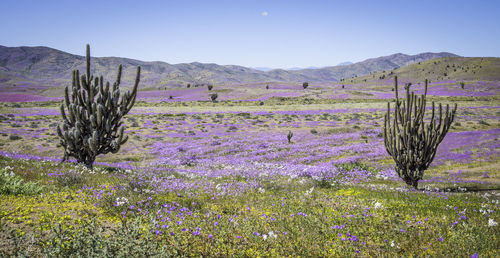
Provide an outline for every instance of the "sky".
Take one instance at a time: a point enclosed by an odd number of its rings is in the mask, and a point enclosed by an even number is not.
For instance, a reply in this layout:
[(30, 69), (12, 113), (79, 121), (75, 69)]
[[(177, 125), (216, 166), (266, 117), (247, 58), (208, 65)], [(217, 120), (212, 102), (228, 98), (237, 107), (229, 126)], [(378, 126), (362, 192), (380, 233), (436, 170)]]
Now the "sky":
[(356, 62), (371, 58), (397, 53), (414, 54), (425, 52), (450, 52), (464, 56), (489, 56), (500, 57), (500, 1), (423, 0), (373, 1), (348, 0), (342, 1), (289, 0), (283, 1), (234, 0), (230, 1), (206, 0), (151, 1), (143, 0), (100, 1), (12, 0), (0, 0), (1, 13), (0, 18), (0, 45), (12, 47), (19, 46), (45, 46), (80, 55), (85, 55), (85, 44), (90, 43), (92, 56), (117, 56), (149, 61), (164, 61), (172, 64), (194, 62), (240, 65), (250, 67), (262, 67), (279, 68), (332, 66), (347, 61)]

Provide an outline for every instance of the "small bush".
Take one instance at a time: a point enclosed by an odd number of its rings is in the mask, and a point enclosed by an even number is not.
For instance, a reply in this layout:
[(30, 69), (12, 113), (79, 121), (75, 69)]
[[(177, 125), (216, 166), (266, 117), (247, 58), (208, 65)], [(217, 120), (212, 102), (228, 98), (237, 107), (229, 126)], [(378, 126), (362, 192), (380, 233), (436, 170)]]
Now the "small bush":
[(65, 186), (72, 187), (70, 186), (80, 185), (84, 183), (84, 177), (81, 173), (76, 170), (71, 170), (63, 174), (59, 174), (54, 178), (56, 178), (56, 182), (61, 186)]

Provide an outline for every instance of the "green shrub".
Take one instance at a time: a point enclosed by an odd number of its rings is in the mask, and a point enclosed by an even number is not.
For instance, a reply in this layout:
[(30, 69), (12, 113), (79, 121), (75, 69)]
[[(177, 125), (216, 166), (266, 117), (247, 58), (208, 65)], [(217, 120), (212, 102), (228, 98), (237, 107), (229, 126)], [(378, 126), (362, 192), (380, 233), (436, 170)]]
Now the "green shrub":
[(123, 223), (117, 228), (111, 228), (103, 227), (93, 220), (76, 229), (63, 229), (61, 225), (53, 229), (48, 240), (38, 241), (43, 254), (48, 257), (154, 257), (160, 256), (165, 257), (171, 256), (165, 248), (160, 246), (161, 241), (155, 241), (154, 236), (153, 225), (149, 223), (145, 225), (141, 219), (137, 219), (127, 223)]
[(0, 194), (9, 194), (18, 195), (22, 194), (31, 195), (40, 193), (44, 188), (38, 184), (34, 182), (26, 182), (19, 176), (15, 174), (9, 166), (8, 166), (0, 170)]

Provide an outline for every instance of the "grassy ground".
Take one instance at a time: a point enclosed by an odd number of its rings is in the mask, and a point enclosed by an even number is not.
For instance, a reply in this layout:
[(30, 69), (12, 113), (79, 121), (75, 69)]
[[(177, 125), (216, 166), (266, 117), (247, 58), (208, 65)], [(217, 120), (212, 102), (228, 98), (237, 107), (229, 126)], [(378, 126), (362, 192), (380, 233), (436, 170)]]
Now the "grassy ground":
[[(3, 103), (0, 107), (0, 169), (0, 251), (3, 255), (54, 256), (166, 256), (173, 255), (192, 256), (425, 256), (466, 257), (476, 255), (495, 258), (500, 255), (498, 200), (500, 196), (498, 137), (498, 102), (496, 96), (459, 97), (434, 97), (441, 102), (457, 102), (459, 106), (456, 121), (440, 148), (433, 164), (427, 171), (418, 191), (408, 189), (392, 170), (394, 163), (385, 152), (381, 130), (387, 100), (373, 99), (347, 101), (343, 100), (295, 98), (271, 98), (264, 101), (182, 102), (157, 103), (139, 102), (125, 120), (130, 140), (117, 155), (100, 156), (95, 171), (89, 171), (72, 163), (59, 164), (57, 160), (62, 154), (54, 131), (59, 119), (57, 105), (53, 103)], [(286, 140), (287, 131), (293, 131), (294, 135), (290, 144)]]

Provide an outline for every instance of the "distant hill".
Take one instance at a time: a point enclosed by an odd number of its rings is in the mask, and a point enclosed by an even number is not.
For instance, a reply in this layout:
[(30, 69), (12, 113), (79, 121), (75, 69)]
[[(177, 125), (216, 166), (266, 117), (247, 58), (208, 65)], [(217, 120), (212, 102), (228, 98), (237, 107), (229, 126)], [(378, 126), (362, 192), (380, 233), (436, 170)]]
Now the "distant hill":
[[(144, 89), (182, 87), (189, 83), (195, 84), (200, 83), (225, 84), (223, 85), (263, 82), (302, 82), (306, 81), (314, 83), (333, 82), (346, 78), (368, 74), (378, 71), (388, 70), (431, 59), (456, 56), (455, 54), (442, 52), (444, 53), (425, 53), (414, 55), (397, 54), (371, 59), (348, 65), (326, 67), (318, 69), (311, 69), (290, 70), (276, 69), (265, 71), (234, 65), (220, 65), (194, 62), (173, 65), (163, 62), (146, 62), (127, 58), (109, 57), (92, 58), (92, 73), (103, 76), (110, 81), (115, 78), (118, 65), (123, 64), (123, 76), (122, 81), (125, 87), (130, 86), (135, 75), (135, 66), (142, 66), (141, 81)], [(71, 80), (71, 71), (76, 69), (85, 70), (85, 57), (68, 53), (47, 47), (10, 47), (0, 46), (0, 90), (36, 90), (59, 89), (69, 84)]]
[(400, 82), (405, 83), (420, 83), (427, 79), (434, 81), (473, 81), (477, 80), (496, 81), (500, 81), (500, 58), (494, 57), (447, 57), (445, 58), (435, 59), (419, 62), (406, 66), (395, 69), (372, 73), (373, 74), (348, 79), (346, 83), (360, 83), (370, 84), (372, 82), (393, 80), (394, 76), (398, 76)]

